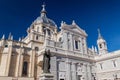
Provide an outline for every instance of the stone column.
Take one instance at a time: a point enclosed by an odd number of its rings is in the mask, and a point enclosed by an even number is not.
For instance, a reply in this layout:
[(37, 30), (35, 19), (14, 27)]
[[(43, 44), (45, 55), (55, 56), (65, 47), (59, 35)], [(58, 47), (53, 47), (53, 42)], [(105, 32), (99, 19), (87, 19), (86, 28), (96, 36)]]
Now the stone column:
[(18, 72), (20, 61), (20, 55), (22, 54), (18, 53), (17, 58), (16, 64), (15, 77), (18, 77)]
[(73, 38), (73, 34), (70, 34), (70, 39), (71, 45), (70, 43), (71, 49), (72, 52), (74, 49), (74, 45)]
[(23, 63), (23, 59), (24, 55), (23, 57), (24, 50), (23, 47), (23, 43), (21, 43), (20, 53), (19, 51), (20, 56), (19, 61), (20, 59), (19, 64), (18, 68), (19, 66), (18, 70), (19, 68), (18, 72), (18, 76), (21, 77), (22, 75)]
[(23, 63), (23, 54), (21, 54), (20, 61), (19, 72), (19, 77), (23, 76), (22, 75)]
[(8, 56), (7, 61), (5, 73), (5, 76), (8, 76), (9, 72), (9, 70), (11, 63), (10, 65), (12, 51), (12, 42), (11, 45), (9, 45), (8, 49), (9, 47), (8, 51), (8, 55), (7, 58)]
[(81, 44), (80, 42), (81, 46), (81, 51), (83, 55), (84, 53), (84, 49), (83, 51), (84, 47), (83, 44), (84, 43), (82, 39), (83, 38), (80, 38)]
[(23, 53), (22, 49), (23, 51), (23, 48), (20, 48), (19, 51), (17, 58), (17, 59), (16, 63), (17, 61), (16, 65), (15, 76), (15, 77), (19, 77), (18, 76), (20, 69), (20, 64), (21, 60), (20, 62), (21, 58), (21, 54)]
[(64, 45), (63, 46), (65, 50), (68, 50), (68, 43), (67, 32), (66, 32), (64, 33), (63, 34), (63, 38), (64, 44), (63, 42)]
[(79, 46), (78, 44), (80, 52), (82, 52), (82, 41), (80, 37), (79, 38)]
[(34, 35), (32, 31), (29, 35), (30, 36), (30, 40), (34, 40)]
[(83, 39), (84, 45), (84, 53), (87, 54), (87, 47), (86, 38)]
[(73, 72), (72, 76), (72, 80), (77, 80), (77, 79), (76, 75), (77, 77), (76, 70), (76, 63), (72, 63), (72, 71), (73, 69), (72, 73)]
[(35, 63), (35, 51), (33, 49), (32, 54), (32, 68), (31, 72), (32, 70), (31, 77), (34, 77), (34, 73)]
[(66, 64), (66, 76), (67, 80), (71, 80), (71, 62), (67, 61)]
[(83, 65), (84, 75), (85, 80), (88, 80), (88, 76), (87, 69), (87, 64), (84, 63)]
[(54, 80), (57, 80), (57, 58), (58, 57), (55, 56), (51, 57), (50, 65), (51, 64), (52, 64), (51, 67), (50, 71), (54, 76)]
[(28, 77), (31, 77), (32, 71), (32, 51), (30, 51), (30, 59), (28, 72)]
[(29, 77), (34, 77), (34, 72), (35, 60), (35, 51), (33, 50), (31, 50), (29, 54), (30, 54), (30, 58), (29, 67), (28, 73), (29, 71), (28, 76)]
[(93, 80), (90, 78), (92, 78), (91, 71), (91, 65), (89, 64), (87, 64), (87, 75), (89, 76), (87, 76), (89, 80)]

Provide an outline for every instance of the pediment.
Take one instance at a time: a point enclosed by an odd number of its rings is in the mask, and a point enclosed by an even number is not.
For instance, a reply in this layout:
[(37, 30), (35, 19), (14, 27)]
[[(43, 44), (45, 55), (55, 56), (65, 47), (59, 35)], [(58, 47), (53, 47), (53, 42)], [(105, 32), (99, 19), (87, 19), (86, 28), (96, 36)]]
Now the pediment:
[(64, 29), (70, 31), (74, 33), (77, 33), (82, 35), (87, 36), (87, 33), (76, 24), (75, 25), (71, 25), (63, 24), (65, 25), (61, 26), (61, 29)]
[(70, 27), (71, 31), (84, 35), (87, 36), (86, 32), (79, 27), (80, 26), (74, 25), (76, 26), (72, 26), (71, 29)]

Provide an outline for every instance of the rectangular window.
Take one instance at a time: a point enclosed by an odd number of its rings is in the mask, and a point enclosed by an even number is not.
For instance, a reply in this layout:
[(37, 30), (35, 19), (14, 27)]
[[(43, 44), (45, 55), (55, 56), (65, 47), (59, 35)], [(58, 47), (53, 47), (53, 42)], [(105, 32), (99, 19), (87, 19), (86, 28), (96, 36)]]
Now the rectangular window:
[(100, 68), (103, 69), (103, 66), (101, 62), (100, 64)]
[(116, 67), (116, 62), (117, 61), (113, 60), (113, 66)]
[(75, 48), (78, 49), (78, 41), (75, 40)]
[(28, 64), (29, 63), (25, 61), (24, 63), (23, 61), (23, 65), (22, 76), (27, 76)]
[(36, 36), (36, 40), (40, 39), (38, 38), (40, 37)]
[(7, 43), (5, 46), (6, 47), (8, 47)]

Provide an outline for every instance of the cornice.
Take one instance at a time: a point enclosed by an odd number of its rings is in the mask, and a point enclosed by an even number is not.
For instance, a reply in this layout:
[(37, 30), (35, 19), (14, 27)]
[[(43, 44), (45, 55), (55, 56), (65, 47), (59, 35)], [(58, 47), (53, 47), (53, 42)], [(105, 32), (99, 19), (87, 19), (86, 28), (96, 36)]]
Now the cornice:
[[(69, 58), (77, 60), (85, 61), (90, 62), (94, 62), (94, 56), (93, 58), (91, 57), (86, 56), (86, 57), (82, 54), (74, 54), (76, 53), (67, 54), (67, 50), (62, 50), (61, 48), (62, 52), (60, 52), (58, 48), (49, 47), (45, 47), (49, 49), (50, 49), (52, 54), (56, 56), (62, 56), (66, 58)], [(57, 52), (56, 50), (57, 48)]]
[(109, 53), (102, 55), (95, 56), (95, 61), (98, 62), (106, 60), (112, 59), (120, 57), (120, 50), (116, 51), (111, 53)]

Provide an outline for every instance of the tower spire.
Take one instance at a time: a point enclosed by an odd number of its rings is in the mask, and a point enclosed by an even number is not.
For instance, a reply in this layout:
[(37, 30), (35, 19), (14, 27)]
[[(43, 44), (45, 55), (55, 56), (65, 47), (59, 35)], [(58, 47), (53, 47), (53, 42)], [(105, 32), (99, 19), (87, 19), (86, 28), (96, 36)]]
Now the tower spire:
[(100, 34), (100, 29), (98, 29), (98, 39), (101, 39), (102, 37), (101, 32)]
[(41, 12), (41, 16), (46, 16), (46, 12), (47, 14), (45, 7), (46, 6), (45, 3), (43, 3)]
[(100, 55), (103, 54), (107, 54), (107, 46), (106, 42), (103, 38), (101, 34), (99, 28), (98, 31), (98, 38), (97, 43), (98, 47), (98, 51)]

